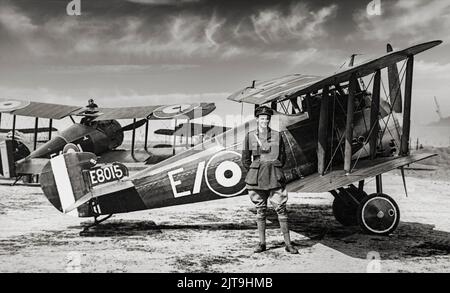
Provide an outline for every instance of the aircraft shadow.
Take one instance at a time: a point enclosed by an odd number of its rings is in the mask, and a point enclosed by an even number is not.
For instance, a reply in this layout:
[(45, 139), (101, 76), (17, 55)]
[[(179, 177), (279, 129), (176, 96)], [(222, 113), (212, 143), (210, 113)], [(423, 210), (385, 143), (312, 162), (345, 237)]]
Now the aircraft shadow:
[(157, 224), (153, 221), (120, 220), (111, 220), (94, 227), (86, 228), (91, 224), (87, 222), (81, 224), (81, 226), (73, 226), (68, 228), (81, 229), (79, 228), (85, 229), (80, 232), (80, 236), (95, 237), (127, 236), (140, 236), (160, 233), (164, 230), (181, 230), (185, 229), (206, 230), (254, 230), (256, 224), (250, 220), (246, 222), (232, 223), (218, 223), (196, 224)]
[[(371, 252), (377, 252), (381, 259), (400, 259), (414, 257), (425, 257), (439, 255), (446, 255), (450, 254), (450, 233), (444, 231), (434, 230), (434, 225), (412, 222), (400, 222), (398, 228), (392, 235), (386, 236), (368, 235), (361, 232), (359, 226), (347, 227), (343, 226), (335, 220), (329, 205), (289, 204), (289, 226), (290, 230), (310, 238), (305, 240), (294, 242), (300, 250), (305, 247), (310, 247), (318, 243), (355, 258), (367, 259)], [(269, 220), (276, 222), (277, 218), (275, 213), (269, 214)], [(279, 246), (284, 246), (281, 242)]]
[[(395, 232), (389, 236), (364, 235), (358, 226), (350, 227), (344, 227), (335, 220), (329, 205), (290, 204), (288, 207), (289, 211), (289, 227), (291, 231), (306, 236), (306, 240), (296, 240), (293, 244), (300, 250), (313, 246), (319, 243), (328, 247), (355, 258), (366, 259), (371, 251), (378, 253), (381, 259), (400, 259), (414, 257), (425, 257), (450, 254), (450, 233), (442, 231), (434, 230), (434, 225), (411, 222), (401, 222)], [(201, 218), (196, 224), (157, 224), (152, 221), (120, 220), (110, 220), (99, 225), (80, 232), (80, 236), (95, 237), (142, 236), (160, 233), (164, 230), (180, 230), (187, 229), (210, 230), (256, 230), (256, 223), (254, 218), (250, 217), (244, 222), (226, 222), (201, 224)], [(269, 208), (267, 229), (280, 229), (276, 213)], [(279, 248), (284, 246), (281, 235), (279, 240), (268, 239), (268, 250)], [(84, 228), (90, 223), (86, 222), (80, 226), (71, 228)], [(255, 209), (251, 207), (250, 212), (256, 213)]]

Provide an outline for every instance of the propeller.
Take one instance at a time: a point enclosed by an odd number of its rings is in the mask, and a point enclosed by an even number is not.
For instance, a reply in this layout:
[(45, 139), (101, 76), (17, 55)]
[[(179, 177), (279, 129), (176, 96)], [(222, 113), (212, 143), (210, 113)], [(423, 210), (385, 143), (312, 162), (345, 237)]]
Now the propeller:
[(123, 127), (122, 130), (123, 132), (128, 131), (133, 130), (133, 125), (135, 125), (134, 128), (136, 129), (142, 126), (146, 123), (147, 119), (144, 119), (140, 120)]
[[(393, 112), (400, 113), (402, 113), (402, 97), (399, 76), (398, 69), (396, 64), (395, 63), (389, 66), (388, 67), (388, 76), (389, 88), (390, 104), (391, 102)], [(387, 44), (387, 51), (388, 53), (393, 51), (391, 44)]]

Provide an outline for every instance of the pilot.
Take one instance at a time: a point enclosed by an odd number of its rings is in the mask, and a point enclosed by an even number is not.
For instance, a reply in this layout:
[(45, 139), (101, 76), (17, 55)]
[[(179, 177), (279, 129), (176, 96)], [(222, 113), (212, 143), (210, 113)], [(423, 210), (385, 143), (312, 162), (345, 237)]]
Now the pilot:
[(86, 107), (93, 110), (97, 108), (98, 108), (98, 106), (94, 101), (92, 98), (88, 100), (88, 105)]
[(285, 248), (287, 252), (295, 254), (299, 251), (291, 244), (288, 226), (288, 219), (286, 205), (288, 198), (287, 190), (285, 188), (285, 178), (282, 169), (286, 159), (285, 146), (280, 133), (270, 128), (269, 125), (274, 110), (266, 106), (260, 106), (255, 111), (255, 115), (257, 122), (257, 129), (246, 134), (243, 147), (242, 156), (242, 163), (248, 172), (245, 180), (250, 199), (255, 204), (257, 212), (257, 223), (259, 238), (259, 242), (254, 252), (259, 253), (266, 250), (265, 232), (266, 226), (266, 221), (267, 201), (269, 200), (276, 211), (285, 243)]
[[(85, 110), (85, 114), (95, 114), (97, 111), (98, 106), (94, 101), (92, 98), (88, 100), (88, 105), (86, 106), (87, 110)], [(81, 119), (80, 124), (86, 125), (89, 126), (93, 123), (90, 122), (92, 121), (94, 117), (86, 116)]]

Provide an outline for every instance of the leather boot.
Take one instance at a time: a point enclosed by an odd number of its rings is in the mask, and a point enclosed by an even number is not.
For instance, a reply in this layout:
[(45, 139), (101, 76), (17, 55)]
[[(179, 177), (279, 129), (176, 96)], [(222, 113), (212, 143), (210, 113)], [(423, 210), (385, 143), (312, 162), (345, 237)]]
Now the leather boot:
[(266, 223), (266, 219), (257, 219), (257, 225), (259, 238), (259, 242), (257, 246), (254, 251), (254, 253), (260, 253), (266, 250), (266, 241), (265, 237)]
[(293, 254), (298, 254), (298, 250), (291, 244), (290, 236), (288, 227), (288, 223), (287, 219), (279, 219), (280, 227), (282, 233), (284, 238), (285, 244), (285, 250), (290, 253)]

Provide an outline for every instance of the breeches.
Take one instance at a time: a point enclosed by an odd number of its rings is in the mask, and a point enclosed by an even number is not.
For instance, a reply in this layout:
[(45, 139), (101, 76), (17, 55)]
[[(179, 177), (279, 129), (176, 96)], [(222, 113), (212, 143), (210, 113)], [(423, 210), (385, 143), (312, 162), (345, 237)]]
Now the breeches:
[(287, 212), (286, 205), (288, 198), (288, 194), (286, 188), (277, 188), (279, 189), (263, 190), (248, 190), (251, 201), (255, 204), (257, 212), (257, 219), (266, 219), (267, 204), (268, 199), (276, 212), (279, 220), (287, 220)]

